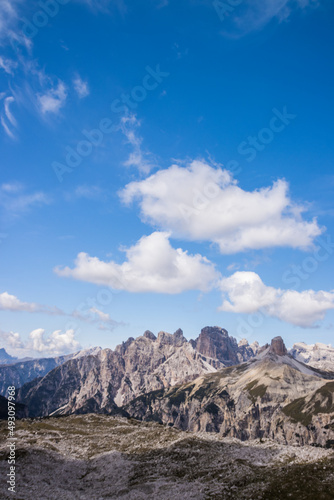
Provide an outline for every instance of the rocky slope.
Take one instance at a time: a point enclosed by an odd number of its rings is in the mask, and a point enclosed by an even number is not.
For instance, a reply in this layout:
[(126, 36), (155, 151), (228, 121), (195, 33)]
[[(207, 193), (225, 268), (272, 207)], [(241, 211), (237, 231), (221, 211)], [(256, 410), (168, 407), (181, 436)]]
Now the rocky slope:
[(280, 443), (311, 444), (326, 446), (334, 446), (334, 373), (322, 372), (307, 366), (294, 359), (288, 354), (282, 339), (277, 336), (270, 345), (253, 359), (246, 363), (223, 369), (216, 373), (204, 375), (193, 381), (164, 391), (157, 391), (138, 397), (122, 408), (133, 417), (144, 420), (153, 420), (176, 427), (183, 430), (213, 432), (223, 437), (229, 436), (244, 440), (259, 438), (271, 438)]
[(38, 377), (42, 377), (55, 368), (60, 365), (71, 359), (75, 359), (87, 356), (91, 354), (97, 354), (102, 348), (97, 347), (89, 349), (82, 350), (73, 354), (51, 358), (45, 358), (29, 360), (26, 361), (22, 360), (17, 361), (9, 363), (0, 367), (0, 395), (6, 395), (7, 387), (10, 386), (14, 386), (18, 389), (26, 383)]
[(311, 366), (324, 370), (334, 371), (334, 347), (320, 343), (308, 345), (303, 342), (299, 343), (295, 343), (292, 348), (289, 352), (295, 359)]
[(140, 395), (150, 391), (160, 390), (191, 380), (204, 373), (211, 373), (233, 363), (246, 359), (253, 355), (258, 345), (250, 346), (244, 341), (239, 348), (235, 340), (224, 329), (217, 327), (205, 327), (197, 340), (188, 342), (179, 328), (173, 335), (160, 331), (157, 337), (149, 330), (136, 339), (131, 338), (121, 344), (113, 351), (109, 349), (101, 350), (97, 355), (71, 360), (57, 367), (42, 378), (25, 385), (19, 392), (20, 399), (27, 403), (31, 416), (42, 416), (52, 414), (86, 413), (91, 411), (108, 413), (119, 412), (118, 408)]
[(268, 440), (242, 442), (212, 434), (192, 434), (156, 424), (102, 415), (73, 415), (68, 417), (18, 421), (15, 432), (16, 438), (16, 496), (7, 490), (8, 457), (7, 422), (0, 422), (0, 480), (1, 498), (6, 499), (18, 498), (26, 500), (44, 499), (83, 500), (103, 499), (130, 500), (158, 499), (163, 500), (253, 499), (266, 500), (315, 500), (332, 500), (334, 487), (334, 456), (332, 450), (310, 447), (283, 446)]

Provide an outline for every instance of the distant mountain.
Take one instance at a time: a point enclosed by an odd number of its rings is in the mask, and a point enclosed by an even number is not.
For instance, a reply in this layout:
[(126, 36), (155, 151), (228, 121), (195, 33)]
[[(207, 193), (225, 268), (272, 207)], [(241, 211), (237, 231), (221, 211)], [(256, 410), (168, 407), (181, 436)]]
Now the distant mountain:
[(20, 391), (20, 398), (28, 404), (30, 416), (39, 416), (91, 412), (112, 413), (119, 412), (119, 408), (140, 395), (151, 391), (160, 390), (191, 380), (204, 373), (211, 373), (254, 356), (258, 348), (257, 344), (250, 346), (244, 340), (239, 347), (234, 338), (229, 336), (227, 331), (219, 327), (205, 327), (196, 340), (187, 341), (180, 328), (173, 335), (162, 331), (156, 336), (149, 330), (136, 339), (130, 338), (113, 350), (107, 349), (101, 350), (98, 354), (68, 361), (55, 368), (40, 379), (24, 385)]
[(17, 361), (19, 359), (14, 357), (13, 357), (7, 353), (5, 349), (4, 348), (0, 348), (0, 365), (9, 364), (10, 364)]
[[(5, 396), (8, 385), (13, 385), (17, 389), (26, 383), (36, 378), (45, 376), (49, 371), (71, 359), (78, 359), (92, 354), (96, 354), (102, 349), (99, 347), (89, 349), (82, 350), (73, 354), (66, 355), (58, 357), (44, 358), (39, 359), (19, 360), (13, 358), (6, 353), (13, 361), (12, 361), (0, 366), (0, 395)], [(0, 352), (6, 352), (3, 348)]]
[(304, 363), (319, 369), (325, 370), (334, 371), (334, 347), (320, 343), (308, 345), (303, 342), (295, 343), (292, 348), (289, 352), (294, 358)]
[(138, 397), (122, 408), (131, 416), (146, 421), (154, 420), (183, 430), (211, 432), (219, 433), (223, 437), (233, 437), (243, 440), (262, 438), (271, 438), (280, 443), (301, 444), (313, 444), (328, 447), (334, 445), (334, 373), (327, 372), (312, 368), (296, 360), (288, 354), (281, 336), (275, 338), (260, 354), (246, 363), (226, 368), (214, 373), (203, 375), (193, 381), (164, 390), (155, 391)]

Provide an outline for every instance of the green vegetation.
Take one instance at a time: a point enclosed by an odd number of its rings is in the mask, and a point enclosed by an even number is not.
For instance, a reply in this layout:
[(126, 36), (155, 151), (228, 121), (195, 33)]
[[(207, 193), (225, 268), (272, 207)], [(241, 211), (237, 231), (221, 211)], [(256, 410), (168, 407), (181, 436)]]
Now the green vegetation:
[(303, 413), (302, 410), (305, 405), (305, 398), (303, 397), (295, 400), (286, 406), (282, 408), (283, 413), (287, 416), (291, 418), (295, 422), (299, 422), (303, 425), (306, 426), (310, 424), (312, 420), (312, 414)]
[(330, 413), (334, 412), (334, 399), (333, 395), (334, 391), (334, 382), (329, 382), (318, 389), (307, 404), (305, 398), (300, 398), (295, 400), (283, 408), (282, 411), (294, 421), (299, 422), (306, 426), (310, 424), (312, 420), (312, 416), (322, 413)]
[(258, 385), (259, 380), (255, 380), (246, 385), (246, 389), (248, 392), (250, 396), (253, 403), (254, 405), (258, 397), (262, 398), (265, 394), (267, 390), (267, 386), (263, 385), (264, 384)]
[(167, 397), (169, 398), (169, 405), (174, 405), (179, 406), (180, 404), (185, 402), (186, 400), (187, 395), (191, 392), (194, 387), (194, 384), (186, 386), (177, 386), (172, 389), (167, 393)]

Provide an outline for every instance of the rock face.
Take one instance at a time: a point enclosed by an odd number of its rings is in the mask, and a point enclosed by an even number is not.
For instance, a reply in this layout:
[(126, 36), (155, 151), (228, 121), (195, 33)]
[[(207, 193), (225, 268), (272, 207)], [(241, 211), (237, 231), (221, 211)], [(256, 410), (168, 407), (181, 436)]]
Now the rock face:
[(251, 346), (244, 344), (239, 348), (236, 342), (224, 329), (217, 327), (206, 327), (201, 332), (197, 340), (188, 342), (180, 328), (173, 334), (161, 331), (156, 337), (152, 332), (148, 331), (136, 339), (131, 337), (113, 350), (105, 349), (93, 356), (86, 356), (79, 359), (73, 359), (55, 368), (40, 379), (25, 385), (20, 391), (19, 396), (28, 405), (31, 416), (42, 416), (52, 414), (65, 414), (92, 411), (106, 413), (114, 413), (120, 407), (142, 394), (152, 391), (163, 390), (176, 384), (187, 382), (204, 373), (211, 373), (249, 358), (254, 351)]
[(272, 344), (255, 358), (246, 363), (226, 368), (214, 373), (204, 375), (188, 383), (170, 388), (166, 391), (157, 391), (138, 397), (122, 408), (133, 417), (144, 420), (153, 420), (188, 431), (214, 432), (224, 437), (233, 437), (243, 440), (262, 438), (270, 438), (282, 444), (310, 444), (328, 447), (334, 445), (334, 373), (332, 380), (328, 373), (324, 379), (324, 374), (295, 360), (285, 352), (285, 347), (281, 338), (274, 338)]
[(303, 342), (299, 343), (295, 343), (292, 348), (289, 352), (295, 359), (309, 365), (322, 370), (326, 370), (334, 372), (334, 346), (318, 343), (312, 345), (308, 345)]
[(206, 327), (201, 330), (201, 332), (196, 342), (196, 348), (198, 352), (209, 358), (217, 359), (227, 365), (237, 364), (239, 361), (237, 356), (238, 348), (236, 340), (232, 337), (229, 337), (227, 330), (219, 327)]
[(276, 337), (271, 340), (270, 352), (279, 356), (282, 356), (287, 354), (287, 350), (286, 348), (283, 340), (282, 337), (278, 336)]

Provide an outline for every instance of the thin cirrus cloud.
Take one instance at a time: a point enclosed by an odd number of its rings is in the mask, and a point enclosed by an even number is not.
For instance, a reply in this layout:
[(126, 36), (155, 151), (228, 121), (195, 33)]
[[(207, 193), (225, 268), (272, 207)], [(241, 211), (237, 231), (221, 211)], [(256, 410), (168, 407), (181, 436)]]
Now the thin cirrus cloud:
[(265, 285), (258, 274), (251, 272), (237, 272), (227, 278), (223, 278), (220, 283), (220, 288), (223, 293), (224, 297), (220, 310), (225, 312), (242, 313), (252, 314), (260, 311), (265, 315), (279, 319), (290, 324), (302, 327), (314, 327), (318, 321), (323, 320), (327, 311), (334, 309), (334, 291), (327, 292), (323, 291), (305, 290), (301, 292), (293, 290), (284, 290)]
[(62, 268), (58, 267), (54, 270), (59, 276), (68, 277), (101, 285), (106, 285), (118, 290), (124, 290), (130, 292), (150, 292), (172, 294), (177, 294), (189, 290), (209, 291), (219, 276), (213, 264), (201, 255), (191, 255), (179, 248), (175, 249), (170, 245), (168, 233), (156, 232), (148, 236), (144, 236), (130, 248), (125, 249), (126, 259), (121, 265), (113, 261), (105, 262), (84, 253), (78, 255), (73, 269), (68, 267)]
[(270, 22), (275, 19), (281, 22), (288, 19), (296, 10), (303, 10), (309, 7), (319, 7), (320, 0), (249, 0), (247, 1), (242, 1), (235, 5), (233, 11), (228, 12), (227, 9), (231, 9), (231, 5), (226, 8), (226, 2), (214, 2), (213, 4), (219, 16), (224, 21), (229, 20), (229, 26), (223, 29), (222, 33), (231, 35), (237, 37), (241, 37), (255, 31), (262, 29)]
[(87, 82), (81, 79), (81, 78), (78, 74), (73, 81), (73, 87), (77, 94), (80, 99), (87, 97), (90, 93), (89, 87)]
[(134, 114), (123, 116), (121, 119), (118, 128), (126, 138), (126, 143), (132, 147), (132, 150), (127, 160), (123, 164), (128, 167), (136, 167), (141, 173), (148, 174), (155, 165), (152, 158), (152, 153), (144, 151), (143, 152), (142, 145), (143, 138), (138, 135), (137, 129), (141, 127), (141, 123)]
[(4, 98), (3, 105), (3, 111), (1, 115), (1, 123), (5, 132), (11, 139), (15, 139), (16, 138), (15, 134), (15, 130), (17, 127), (17, 122), (10, 108), (11, 104), (15, 102), (15, 100), (13, 96), (9, 96)]
[(47, 205), (51, 203), (51, 199), (42, 191), (28, 192), (26, 188), (22, 184), (15, 182), (11, 183), (5, 183), (0, 186), (0, 209), (2, 209), (6, 215), (8, 215), (16, 217), (23, 214), (33, 207)]
[(173, 237), (182, 238), (193, 241), (209, 241), (217, 244), (222, 254), (232, 254), (249, 250), (276, 247), (288, 247), (306, 249), (312, 245), (314, 239), (322, 233), (323, 229), (319, 227), (315, 218), (310, 221), (303, 220), (302, 213), (306, 210), (303, 206), (294, 204), (289, 196), (287, 181), (279, 180), (271, 186), (251, 191), (241, 189), (228, 171), (213, 167), (202, 161), (193, 161), (184, 167), (175, 165), (160, 171), (143, 180), (129, 183), (120, 193), (121, 200), (128, 205), (134, 201), (138, 201), (142, 220), (164, 231), (170, 232)]
[(107, 330), (112, 331), (118, 326), (122, 324), (112, 319), (109, 314), (104, 312), (100, 310), (95, 307), (92, 307), (82, 312), (75, 310), (72, 314), (73, 317), (84, 321), (88, 323), (93, 323), (91, 324), (99, 323), (99, 329)]
[(16, 69), (18, 65), (18, 63), (17, 62), (7, 58), (0, 56), (0, 68), (4, 70), (6, 74), (13, 75), (14, 73), (14, 69)]

